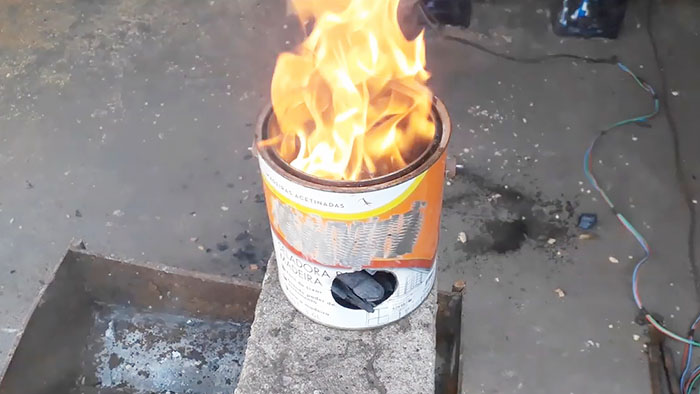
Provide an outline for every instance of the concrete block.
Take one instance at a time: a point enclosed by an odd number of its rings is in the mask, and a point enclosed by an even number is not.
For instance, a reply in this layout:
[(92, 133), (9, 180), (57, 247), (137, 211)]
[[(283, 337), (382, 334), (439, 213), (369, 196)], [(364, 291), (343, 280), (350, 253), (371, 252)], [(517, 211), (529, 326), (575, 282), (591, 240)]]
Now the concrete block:
[(247, 347), (243, 368), (235, 394), (283, 393), (298, 393), (329, 394), (333, 393), (392, 394), (433, 394), (435, 389), (435, 320), (437, 308), (437, 293), (434, 289), (424, 303), (408, 316), (392, 324), (372, 330), (354, 331), (334, 329), (313, 322), (297, 311), (286, 299), (279, 284), (276, 263), (273, 258), (270, 262), (256, 310), (255, 317)]

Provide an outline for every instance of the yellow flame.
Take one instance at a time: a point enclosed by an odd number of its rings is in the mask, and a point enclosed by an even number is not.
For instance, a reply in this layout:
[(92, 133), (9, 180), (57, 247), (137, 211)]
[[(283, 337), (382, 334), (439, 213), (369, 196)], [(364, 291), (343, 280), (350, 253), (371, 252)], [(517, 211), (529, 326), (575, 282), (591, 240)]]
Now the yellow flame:
[(311, 175), (334, 180), (355, 180), (383, 175), (400, 169), (416, 156), (416, 148), (427, 146), (434, 136), (435, 127), (431, 118), (432, 94), (425, 84), (430, 75), (425, 69), (425, 45), (422, 31), (414, 40), (406, 39), (400, 29), (397, 16), (399, 0), (292, 0), (303, 25), (313, 22), (313, 30), (294, 53), (284, 52), (278, 58), (271, 85), (271, 97), (278, 129), (266, 143), (274, 145), (282, 158), (294, 167)]

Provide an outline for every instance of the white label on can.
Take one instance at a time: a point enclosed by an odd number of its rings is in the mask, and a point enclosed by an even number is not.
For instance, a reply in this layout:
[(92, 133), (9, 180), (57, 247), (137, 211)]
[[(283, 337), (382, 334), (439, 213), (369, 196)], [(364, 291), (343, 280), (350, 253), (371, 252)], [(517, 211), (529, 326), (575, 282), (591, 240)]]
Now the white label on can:
[(299, 257), (282, 243), (273, 232), (272, 235), (278, 268), (280, 284), (286, 296), (295, 308), (311, 319), (323, 324), (340, 328), (355, 329), (378, 327), (400, 319), (418, 307), (432, 289), (435, 277), (435, 263), (430, 269), (414, 268), (406, 268), (390, 269), (397, 279), (397, 288), (391, 296), (375, 308), (371, 314), (363, 310), (356, 310), (343, 307), (334, 300), (331, 291), (332, 282), (339, 273), (352, 272), (352, 270), (334, 268), (313, 263)]
[(289, 180), (275, 172), (261, 157), (259, 161), (263, 180), (272, 191), (286, 203), (296, 207), (304, 207), (300, 210), (307, 212), (316, 212), (328, 218), (337, 217), (345, 217), (342, 215), (353, 215), (349, 218), (354, 218), (358, 215), (365, 217), (375, 216), (390, 209), (398, 204), (420, 184), (426, 173), (421, 174), (402, 183), (393, 186), (378, 190), (355, 193), (342, 193), (309, 188)]

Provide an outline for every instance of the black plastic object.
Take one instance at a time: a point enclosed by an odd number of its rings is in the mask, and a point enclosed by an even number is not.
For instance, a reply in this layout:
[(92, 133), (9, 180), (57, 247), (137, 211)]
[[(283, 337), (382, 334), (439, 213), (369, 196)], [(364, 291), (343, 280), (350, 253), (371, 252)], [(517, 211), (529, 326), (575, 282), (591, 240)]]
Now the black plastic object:
[(420, 0), (423, 9), (434, 22), (444, 25), (448, 25), (464, 27), (468, 27), (470, 23), (471, 9), (471, 0)]
[(597, 221), (597, 216), (596, 214), (588, 213), (584, 213), (579, 216), (578, 225), (578, 227), (585, 230), (588, 230), (592, 228), (596, 225)]
[(610, 38), (612, 39), (617, 38), (625, 15), (627, 0), (557, 0), (556, 9), (552, 11), (553, 19), (553, 27), (556, 34), (562, 36), (574, 36), (588, 38), (597, 37)]
[(372, 271), (362, 270), (353, 272), (340, 274), (336, 277), (332, 283), (331, 291), (335, 301), (339, 303), (340, 305), (350, 309), (362, 309), (370, 313), (374, 312), (374, 308), (387, 299), (395, 290), (397, 281), (394, 275), (385, 271)]

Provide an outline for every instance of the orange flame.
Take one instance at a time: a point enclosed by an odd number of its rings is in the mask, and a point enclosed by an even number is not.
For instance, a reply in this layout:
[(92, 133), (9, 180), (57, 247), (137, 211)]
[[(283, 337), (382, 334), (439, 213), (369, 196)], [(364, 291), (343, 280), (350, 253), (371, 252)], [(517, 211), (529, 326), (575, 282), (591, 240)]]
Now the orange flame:
[(435, 126), (431, 118), (432, 94), (425, 84), (430, 75), (425, 69), (425, 45), (422, 31), (414, 40), (407, 40), (400, 29), (397, 14), (399, 0), (292, 0), (303, 25), (313, 20), (314, 29), (294, 53), (284, 52), (278, 58), (271, 85), (271, 97), (278, 128), (265, 143), (274, 145), (281, 157), (295, 168), (318, 177), (335, 180), (356, 180), (380, 176), (401, 169), (420, 154), (434, 137)]

